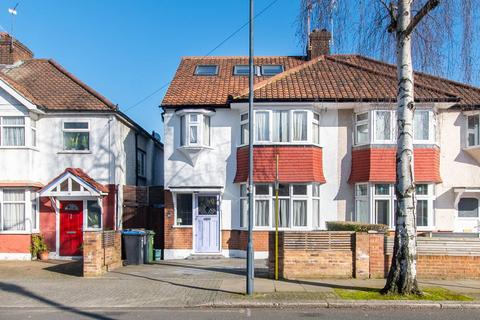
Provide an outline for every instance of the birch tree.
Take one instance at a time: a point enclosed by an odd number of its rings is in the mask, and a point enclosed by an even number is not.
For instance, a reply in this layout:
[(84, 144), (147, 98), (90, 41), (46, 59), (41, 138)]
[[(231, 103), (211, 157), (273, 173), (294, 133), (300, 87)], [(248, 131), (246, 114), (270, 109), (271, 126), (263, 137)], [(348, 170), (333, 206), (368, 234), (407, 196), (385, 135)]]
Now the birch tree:
[[(384, 0), (301, 0), (299, 20), (299, 35), (302, 40), (306, 39), (311, 22), (315, 26), (331, 30), (334, 34), (334, 50), (339, 51), (345, 49), (371, 55), (395, 62), (397, 67), (397, 128), (396, 177), (395, 190), (397, 201), (395, 212), (395, 235), (392, 261), (385, 286), (381, 292), (385, 294), (422, 294), (417, 283), (416, 262), (417, 258), (416, 235), (415, 189), (413, 163), (413, 118), (415, 109), (414, 90), (414, 64), (424, 70), (438, 74), (448, 73), (449, 62), (443, 53), (452, 50), (448, 47), (456, 38), (456, 33), (461, 31), (461, 51), (453, 65), (461, 66), (466, 81), (472, 81), (472, 75), (477, 71), (473, 69), (472, 62), (475, 53), (472, 48), (474, 28), (472, 26), (478, 5), (474, 5), (475, 0), (397, 0), (388, 2)], [(357, 35), (355, 40), (350, 34), (353, 31)], [(460, 17), (459, 21), (455, 21), (455, 17)]]

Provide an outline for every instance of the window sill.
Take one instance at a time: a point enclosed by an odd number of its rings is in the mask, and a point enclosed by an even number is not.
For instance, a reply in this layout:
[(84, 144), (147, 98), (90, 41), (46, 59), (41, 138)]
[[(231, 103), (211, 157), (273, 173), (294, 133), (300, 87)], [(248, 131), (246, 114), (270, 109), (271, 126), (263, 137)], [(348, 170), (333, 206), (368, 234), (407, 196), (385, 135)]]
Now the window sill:
[[(317, 144), (309, 142), (305, 142), (298, 141), (294, 142), (254, 142), (253, 146), (279, 146), (277, 145), (286, 146), (309, 146), (322, 147), (322, 144)], [(238, 147), (236, 148), (244, 147), (248, 147), (248, 144), (241, 144), (236, 146)]]
[(9, 235), (28, 235), (32, 234), (32, 232), (26, 231), (0, 231), (0, 235), (4, 235), (2, 234)]
[(28, 150), (39, 151), (39, 149), (35, 147), (23, 146), (0, 146), (0, 150)]
[(89, 150), (83, 151), (85, 150), (63, 150), (65, 151), (60, 151), (56, 153), (59, 154), (90, 154), (93, 153)]
[(193, 228), (193, 226), (191, 225), (183, 225), (185, 226), (179, 225), (172, 225), (172, 228), (176, 228), (183, 229)]
[(179, 150), (201, 150), (205, 149), (209, 150), (213, 150), (214, 148), (210, 146), (202, 145), (185, 145), (177, 148)]

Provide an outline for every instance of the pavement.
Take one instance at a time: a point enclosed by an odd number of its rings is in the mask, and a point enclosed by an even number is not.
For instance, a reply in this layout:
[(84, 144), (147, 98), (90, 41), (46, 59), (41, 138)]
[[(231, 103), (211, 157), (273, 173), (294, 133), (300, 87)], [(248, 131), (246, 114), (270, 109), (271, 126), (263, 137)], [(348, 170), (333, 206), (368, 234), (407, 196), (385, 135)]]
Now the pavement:
[(341, 300), (335, 293), (335, 288), (354, 289), (383, 287), (385, 280), (330, 279), (286, 281), (275, 281), (267, 277), (266, 261), (256, 261), (255, 297), (245, 297), (245, 259), (209, 259), (205, 260), (188, 260), (164, 261), (157, 264), (122, 267), (99, 278), (80, 278), (81, 264), (77, 262), (54, 261), (46, 262), (0, 262), (0, 309), (15, 309), (24, 308), (38, 309), (53, 308), (59, 310), (85, 310), (103, 308), (127, 309), (132, 308), (146, 309), (177, 308), (253, 308), (301, 307), (310, 308), (350, 308), (354, 307), (369, 308), (463, 308), (480, 308), (480, 280), (420, 280), (420, 287), (441, 287), (479, 300), (470, 302), (392, 301), (361, 301)]

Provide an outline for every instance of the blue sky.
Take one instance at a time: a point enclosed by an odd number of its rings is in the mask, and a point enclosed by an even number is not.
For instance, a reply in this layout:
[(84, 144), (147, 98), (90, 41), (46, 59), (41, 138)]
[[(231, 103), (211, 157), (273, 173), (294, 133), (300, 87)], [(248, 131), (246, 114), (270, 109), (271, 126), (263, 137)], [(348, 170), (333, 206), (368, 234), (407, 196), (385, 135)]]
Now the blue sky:
[[(14, 35), (34, 52), (36, 57), (53, 58), (74, 74), (125, 110), (158, 89), (172, 78), (182, 56), (206, 54), (229, 35), (248, 20), (248, 0), (186, 0), (182, 1), (166, 0), (67, 0), (24, 0), (0, 2), (0, 24), (6, 31), (10, 31), (11, 18), (7, 10), (19, 1), (18, 14), (15, 20)], [(259, 55), (292, 55), (303, 54), (303, 49), (297, 43), (295, 22), (299, 0), (279, 0), (257, 19), (255, 27), (256, 41), (255, 53)], [(163, 90), (126, 113), (149, 131), (162, 132), (160, 102), (166, 90)], [(218, 49), (211, 55), (248, 55), (248, 27), (244, 29)], [(257, 13), (273, 0), (255, 0)]]

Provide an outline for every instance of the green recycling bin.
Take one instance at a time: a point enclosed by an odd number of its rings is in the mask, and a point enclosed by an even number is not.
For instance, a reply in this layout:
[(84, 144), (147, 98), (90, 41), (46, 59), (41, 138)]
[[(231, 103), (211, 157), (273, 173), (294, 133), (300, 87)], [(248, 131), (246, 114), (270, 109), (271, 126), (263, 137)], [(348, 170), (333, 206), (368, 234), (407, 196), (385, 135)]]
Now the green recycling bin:
[(146, 264), (153, 263), (154, 259), (154, 237), (155, 233), (151, 230), (147, 230), (145, 231), (146, 235), (146, 242), (144, 248), (144, 263)]

